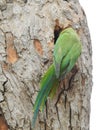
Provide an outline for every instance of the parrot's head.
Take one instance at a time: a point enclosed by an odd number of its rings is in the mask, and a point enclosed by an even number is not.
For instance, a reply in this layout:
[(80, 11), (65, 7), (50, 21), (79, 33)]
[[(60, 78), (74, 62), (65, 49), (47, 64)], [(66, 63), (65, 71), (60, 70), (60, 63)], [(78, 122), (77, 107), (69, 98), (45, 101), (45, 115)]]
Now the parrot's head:
[(68, 27), (64, 28), (60, 34), (67, 33), (73, 33), (74, 31), (72, 27), (70, 26), (66, 26)]

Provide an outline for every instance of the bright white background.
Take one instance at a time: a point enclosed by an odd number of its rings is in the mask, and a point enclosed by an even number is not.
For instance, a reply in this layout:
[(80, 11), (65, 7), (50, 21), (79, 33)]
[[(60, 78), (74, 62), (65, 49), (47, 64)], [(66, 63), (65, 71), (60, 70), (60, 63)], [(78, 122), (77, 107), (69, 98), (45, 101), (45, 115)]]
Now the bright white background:
[(92, 90), (91, 103), (91, 113), (90, 126), (90, 130), (98, 130), (98, 1), (96, 0), (79, 0), (81, 4), (85, 11), (87, 18), (88, 24), (90, 31), (92, 43), (93, 51), (93, 86)]

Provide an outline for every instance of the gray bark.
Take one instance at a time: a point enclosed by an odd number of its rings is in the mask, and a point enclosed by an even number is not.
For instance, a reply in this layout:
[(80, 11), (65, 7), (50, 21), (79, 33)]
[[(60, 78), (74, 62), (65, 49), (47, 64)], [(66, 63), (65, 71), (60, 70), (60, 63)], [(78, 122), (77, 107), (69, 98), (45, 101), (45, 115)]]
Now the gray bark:
[[(31, 130), (31, 123), (33, 115), (32, 109), (39, 89), (39, 82), (43, 74), (47, 69), (52, 62), (52, 58), (54, 31), (55, 24), (59, 24), (60, 27), (66, 27), (70, 24), (78, 33), (80, 37), (82, 44), (82, 53), (77, 63), (78, 68), (78, 72), (72, 77), (65, 79), (65, 85), (60, 87), (56, 95), (54, 100), (48, 99), (46, 107), (44, 113), (40, 113), (37, 120), (35, 130), (89, 130), (90, 107), (90, 103), (92, 84), (92, 51), (90, 37), (85, 14), (78, 1), (79, 0), (16, 0), (0, 0), (0, 130), (3, 130), (3, 127), (7, 130), (9, 126), (9, 130)], [(66, 87), (70, 85), (70, 89), (66, 90)], [(54, 22), (59, 20), (59, 23)]]

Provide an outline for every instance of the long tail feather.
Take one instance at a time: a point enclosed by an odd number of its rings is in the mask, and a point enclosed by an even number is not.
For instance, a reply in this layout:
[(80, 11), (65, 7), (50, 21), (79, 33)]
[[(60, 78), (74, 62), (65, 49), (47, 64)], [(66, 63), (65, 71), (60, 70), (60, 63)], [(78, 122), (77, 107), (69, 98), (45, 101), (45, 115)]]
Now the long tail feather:
[(58, 82), (58, 80), (57, 80), (54, 72), (55, 70), (54, 71), (54, 67), (55, 66), (51, 65), (48, 70), (45, 74), (41, 81), (41, 89), (39, 93), (38, 94), (37, 98), (35, 102), (34, 109), (33, 107), (34, 111), (34, 115), (33, 118), (32, 127), (34, 128), (37, 117), (39, 110), (40, 108), (42, 111), (45, 105), (45, 101), (46, 103), (47, 98), (50, 93), (55, 82)]
[[(47, 92), (47, 86), (45, 86), (44, 88), (43, 86), (43, 90), (42, 88), (38, 95), (37, 99), (35, 103), (34, 113), (32, 126), (34, 127), (35, 126), (35, 122), (37, 117), (40, 106), (42, 103), (44, 97), (45, 99), (45, 92)], [(47, 84), (46, 83), (46, 85), (47, 85)]]
[[(40, 82), (40, 92), (39, 92), (34, 105), (33, 109), (35, 112), (37, 104), (39, 99), (41, 99), (39, 97), (44, 87), (48, 85), (49, 79), (51, 79), (51, 78), (54, 74), (54, 66), (52, 64), (42, 78)], [(44, 95), (43, 94), (43, 96), (44, 96)]]

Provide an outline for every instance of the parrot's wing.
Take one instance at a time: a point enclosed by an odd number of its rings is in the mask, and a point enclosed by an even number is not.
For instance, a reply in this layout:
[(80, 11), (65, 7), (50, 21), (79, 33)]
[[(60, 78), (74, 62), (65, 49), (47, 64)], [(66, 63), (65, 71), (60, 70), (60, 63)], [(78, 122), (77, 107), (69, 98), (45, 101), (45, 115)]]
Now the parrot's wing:
[(66, 30), (62, 31), (58, 39), (57, 40), (57, 41), (54, 48), (54, 55), (53, 53), (54, 59), (54, 64), (56, 76), (58, 79), (60, 75), (61, 63), (64, 57), (66, 57), (66, 56), (69, 52), (73, 46), (77, 37), (75, 36), (77, 36), (75, 31), (71, 28), (67, 28), (69, 29), (64, 29)]
[(81, 45), (80, 41), (75, 43), (74, 43), (73, 47), (71, 49), (68, 53), (67, 56), (65, 56), (62, 62), (61, 67), (61, 79), (63, 74), (64, 77), (64, 73), (66, 76), (67, 73), (71, 71), (71, 70), (74, 66), (77, 60), (81, 53), (82, 48)]
[(77, 60), (81, 53), (81, 44), (74, 44), (74, 45), (70, 51), (70, 54), (69, 54), (71, 58), (70, 57), (70, 61), (69, 65), (66, 69), (66, 73), (70, 72), (72, 68), (73, 68)]

